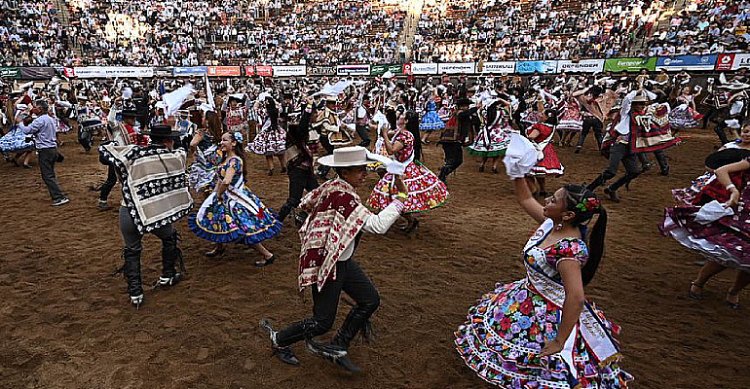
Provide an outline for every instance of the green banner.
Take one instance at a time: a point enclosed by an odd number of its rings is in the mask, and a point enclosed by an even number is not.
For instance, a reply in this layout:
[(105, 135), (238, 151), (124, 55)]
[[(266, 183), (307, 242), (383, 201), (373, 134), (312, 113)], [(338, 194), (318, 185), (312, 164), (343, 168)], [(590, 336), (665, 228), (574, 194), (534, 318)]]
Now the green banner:
[(395, 75), (399, 75), (403, 74), (403, 64), (391, 64), (389, 65), (371, 65), (370, 75), (376, 76), (380, 76), (384, 74), (389, 71)]
[(0, 78), (19, 79), (21, 74), (20, 68), (14, 67), (0, 67)]
[(650, 71), (655, 71), (657, 59), (656, 57), (652, 57), (648, 58), (618, 58), (608, 59), (605, 61), (604, 70), (612, 72), (638, 72), (643, 69)]

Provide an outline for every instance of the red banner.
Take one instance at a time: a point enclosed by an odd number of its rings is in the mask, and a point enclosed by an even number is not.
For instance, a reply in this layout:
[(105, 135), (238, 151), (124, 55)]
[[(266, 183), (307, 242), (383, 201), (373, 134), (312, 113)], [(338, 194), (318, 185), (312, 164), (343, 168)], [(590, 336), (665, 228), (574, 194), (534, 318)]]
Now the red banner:
[(208, 77), (235, 77), (241, 75), (240, 66), (208, 66)]
[(269, 65), (261, 65), (251, 66), (244, 66), (246, 76), (251, 76), (272, 77), (273, 75), (273, 67)]

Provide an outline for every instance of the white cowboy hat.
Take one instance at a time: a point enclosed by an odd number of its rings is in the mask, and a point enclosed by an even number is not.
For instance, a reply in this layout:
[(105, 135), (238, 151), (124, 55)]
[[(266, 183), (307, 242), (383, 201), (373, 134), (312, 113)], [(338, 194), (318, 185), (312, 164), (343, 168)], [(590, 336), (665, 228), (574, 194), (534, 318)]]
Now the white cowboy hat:
[(366, 148), (359, 146), (353, 146), (349, 147), (346, 147), (335, 149), (333, 154), (322, 157), (317, 160), (322, 165), (333, 167), (341, 167), (364, 166), (378, 161), (370, 157)]

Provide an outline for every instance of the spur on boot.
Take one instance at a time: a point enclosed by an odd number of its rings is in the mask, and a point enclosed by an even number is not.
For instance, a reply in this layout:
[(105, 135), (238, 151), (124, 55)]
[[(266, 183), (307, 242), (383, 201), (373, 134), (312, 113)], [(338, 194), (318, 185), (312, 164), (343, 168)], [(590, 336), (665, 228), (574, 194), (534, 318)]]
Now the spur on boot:
[(136, 296), (130, 296), (129, 295), (131, 304), (137, 308), (138, 308), (143, 304), (144, 298), (144, 294), (140, 294)]
[(178, 272), (171, 276), (163, 276), (165, 275), (160, 276), (157, 282), (154, 287), (154, 288), (159, 287), (167, 287), (175, 285), (180, 282), (182, 278), (182, 274)]
[(619, 203), (620, 201), (620, 199), (615, 190), (611, 190), (610, 188), (605, 188), (604, 191), (604, 193), (608, 195), (609, 199), (614, 202)]
[(276, 356), (279, 360), (289, 365), (298, 366), (300, 363), (298, 359), (292, 350), (290, 346), (284, 347), (279, 347), (276, 340), (277, 332), (272, 327), (268, 319), (263, 318), (259, 323), (260, 327), (268, 333), (271, 341), (272, 352), (272, 356)]

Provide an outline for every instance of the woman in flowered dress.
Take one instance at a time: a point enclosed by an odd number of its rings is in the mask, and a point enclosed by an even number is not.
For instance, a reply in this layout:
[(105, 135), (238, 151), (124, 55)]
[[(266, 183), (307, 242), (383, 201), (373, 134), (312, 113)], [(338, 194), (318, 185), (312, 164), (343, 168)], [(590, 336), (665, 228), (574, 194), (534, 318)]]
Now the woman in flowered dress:
[(699, 86), (696, 87), (695, 92), (688, 86), (682, 88), (682, 91), (676, 100), (676, 107), (672, 109), (669, 115), (669, 121), (672, 129), (675, 133), (685, 129), (696, 128), (700, 126), (703, 115), (696, 111), (695, 97), (700, 94), (701, 90)]
[(260, 199), (246, 187), (246, 173), (241, 132), (230, 133), (222, 134), (220, 146), (224, 156), (219, 167), (215, 189), (202, 204), (198, 212), (188, 218), (188, 226), (197, 236), (216, 243), (215, 249), (205, 254), (210, 257), (222, 254), (226, 243), (240, 243), (251, 246), (263, 256), (263, 260), (256, 261), (255, 265), (259, 267), (271, 264), (275, 259), (274, 255), (263, 246), (262, 241), (274, 237), (280, 232), (282, 225), (276, 218), (272, 211), (264, 206)]
[[(31, 168), (30, 162), (31, 158), (34, 154), (34, 144), (31, 136), (24, 133), (17, 125), (13, 125), (8, 133), (4, 135), (0, 138), (0, 153), (2, 153), (6, 161), (10, 161), (17, 166), (22, 166), (25, 168)], [(19, 104), (16, 108), (17, 112), (16, 115), (22, 117), (25, 124), (31, 123), (31, 116), (25, 111), (27, 107)], [(10, 157), (11, 152), (16, 154)]]
[(264, 100), (266, 114), (261, 128), (258, 132), (253, 142), (248, 145), (248, 150), (256, 154), (265, 156), (268, 168), (268, 176), (273, 175), (274, 164), (273, 163), (273, 157), (276, 156), (279, 161), (281, 168), (281, 173), (286, 173), (286, 163), (284, 160), (284, 153), (286, 149), (286, 134), (283, 128), (278, 125), (278, 119), (279, 113), (273, 98), (269, 96)]
[(583, 124), (583, 118), (580, 105), (577, 99), (571, 95), (570, 91), (565, 91), (565, 100), (562, 100), (560, 111), (561, 113), (556, 128), (561, 134), (560, 146), (570, 146), (572, 143), (573, 137), (581, 132)]
[[(415, 137), (405, 128), (407, 115), (403, 114), (398, 118), (396, 131), (389, 132), (385, 126), (380, 131), (387, 151), (396, 161), (406, 165), (403, 175), (403, 180), (408, 190), (408, 197), (404, 204), (404, 209), (402, 213), (407, 222), (406, 226), (403, 230), (408, 233), (417, 228), (419, 222), (412, 214), (429, 210), (443, 205), (448, 197), (447, 187), (436, 175), (420, 162), (415, 160), (414, 149)], [(381, 210), (386, 208), (392, 200), (392, 195), (397, 194), (398, 191), (394, 184), (395, 180), (395, 175), (391, 173), (385, 173), (375, 186), (372, 193), (367, 202), (368, 206), (376, 210)]]
[[(619, 334), (619, 327), (605, 318), (604, 314), (585, 299), (584, 288), (593, 278), (603, 254), (607, 215), (594, 193), (579, 185), (568, 185), (558, 190), (541, 205), (532, 196), (525, 179), (515, 179), (516, 196), (523, 209), (541, 225), (527, 243), (523, 251), (523, 263), (526, 269), (527, 278), (511, 283), (499, 283), (494, 291), (486, 294), (469, 311), (466, 322), (455, 332), (456, 349), (463, 360), (478, 376), (491, 384), (504, 388), (610, 388), (626, 388), (633, 377), (619, 367), (619, 346), (613, 336)], [(586, 226), (595, 214), (599, 215), (589, 236)]]
[[(708, 169), (716, 169), (714, 173), (707, 173), (695, 180), (690, 188), (673, 191), (673, 195), (678, 203), (675, 207), (665, 209), (664, 221), (660, 227), (663, 234), (672, 237), (682, 245), (699, 253), (708, 259), (690, 286), (689, 297), (698, 300), (703, 298), (703, 288), (712, 277), (728, 268), (737, 269), (734, 285), (727, 291), (726, 302), (733, 309), (739, 309), (739, 294), (750, 282), (750, 235), (750, 189), (750, 125), (745, 124), (742, 129), (740, 140), (709, 156), (706, 161)], [(723, 216), (713, 221), (705, 220), (700, 222), (696, 220), (699, 211), (704, 205), (716, 201), (734, 209), (732, 214)]]
[(514, 131), (510, 124), (510, 102), (500, 99), (489, 103), (483, 111), (484, 120), (484, 124), (478, 133), (474, 141), (468, 148), (469, 154), (479, 156), (483, 159), (478, 171), (484, 172), (486, 163), (488, 159), (492, 160), (492, 172), (497, 175), (498, 169), (499, 158), (505, 155), (505, 152), (510, 142), (512, 132)]
[(548, 123), (549, 119), (548, 112), (542, 112), (540, 118), (542, 121), (534, 124), (526, 129), (526, 136), (538, 150), (538, 161), (535, 167), (532, 168), (529, 179), (531, 185), (536, 182), (538, 189), (534, 192), (545, 198), (547, 194), (545, 188), (546, 176), (550, 175), (556, 177), (563, 175), (564, 171), (564, 167), (561, 163), (555, 151), (552, 140), (554, 133), (554, 127)]
[(421, 138), (422, 143), (427, 144), (430, 134), (437, 130), (441, 130), (445, 127), (445, 123), (438, 114), (436, 105), (434, 100), (430, 98), (425, 107), (425, 112), (419, 124), (419, 129), (424, 134)]

